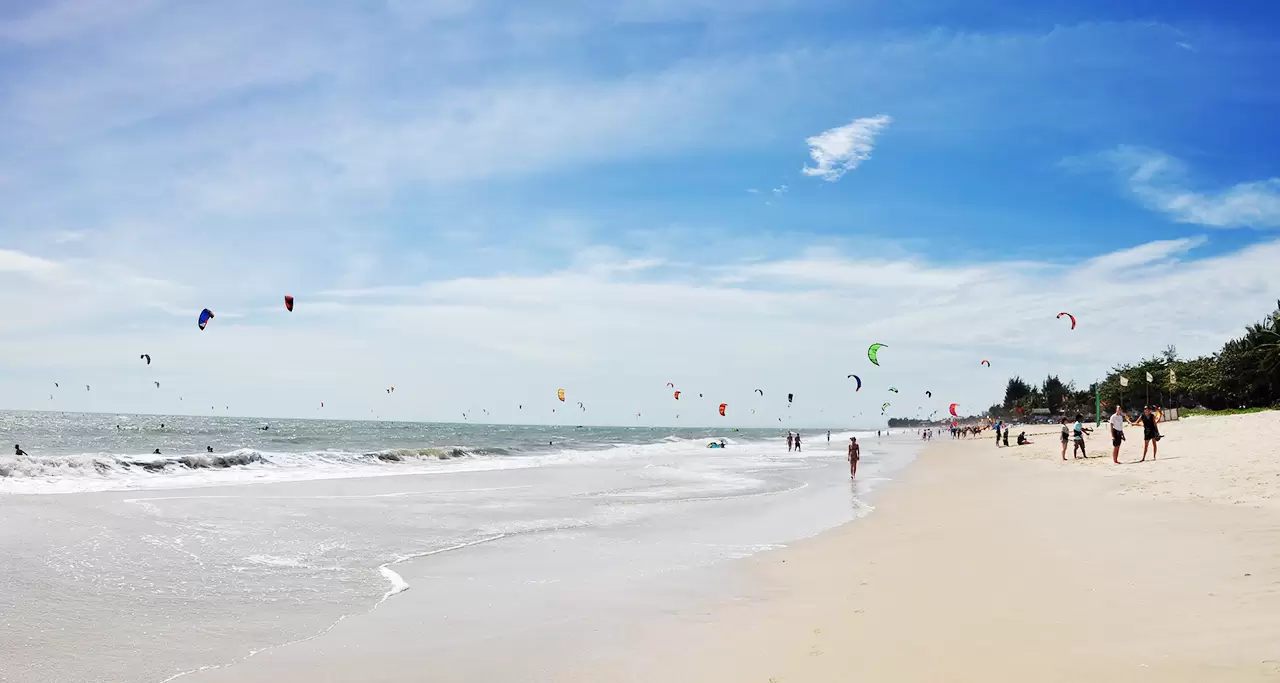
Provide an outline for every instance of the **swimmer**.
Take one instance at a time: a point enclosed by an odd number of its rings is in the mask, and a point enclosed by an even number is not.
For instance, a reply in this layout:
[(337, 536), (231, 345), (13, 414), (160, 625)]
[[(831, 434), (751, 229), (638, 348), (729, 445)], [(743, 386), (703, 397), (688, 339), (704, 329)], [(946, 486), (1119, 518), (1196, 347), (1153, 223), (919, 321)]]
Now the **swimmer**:
[(211, 446), (207, 446), (206, 449), (208, 453), (212, 453), (215, 451), (214, 450)]
[(158, 448), (153, 451), (153, 454), (157, 455), (161, 455), (161, 451)]
[(27, 456), (27, 453), (21, 449), (20, 445), (15, 444), (14, 448), (15, 450), (15, 456)]

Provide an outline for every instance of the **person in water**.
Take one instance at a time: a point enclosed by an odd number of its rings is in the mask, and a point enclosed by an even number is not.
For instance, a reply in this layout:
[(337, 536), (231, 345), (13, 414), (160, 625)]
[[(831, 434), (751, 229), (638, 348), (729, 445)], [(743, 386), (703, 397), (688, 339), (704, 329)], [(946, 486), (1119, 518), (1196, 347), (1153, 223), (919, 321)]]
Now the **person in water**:
[(214, 449), (210, 446), (208, 446), (206, 447), (207, 453), (213, 453), (214, 451)]
[(800, 453), (801, 449), (801, 436), (799, 432), (796, 432), (794, 439), (795, 451)]
[(20, 445), (15, 444), (14, 448), (15, 450), (15, 456), (27, 456), (27, 453), (21, 449)]
[(851, 478), (856, 477), (856, 471), (858, 463), (860, 459), (860, 447), (858, 443), (856, 437), (850, 437), (850, 443), (848, 447), (848, 458), (851, 468)]
[(153, 451), (153, 454), (157, 455), (161, 455), (161, 451), (158, 448)]
[(787, 442), (788, 452), (791, 452), (793, 449), (793, 444), (794, 438), (792, 432), (788, 429), (787, 438)]

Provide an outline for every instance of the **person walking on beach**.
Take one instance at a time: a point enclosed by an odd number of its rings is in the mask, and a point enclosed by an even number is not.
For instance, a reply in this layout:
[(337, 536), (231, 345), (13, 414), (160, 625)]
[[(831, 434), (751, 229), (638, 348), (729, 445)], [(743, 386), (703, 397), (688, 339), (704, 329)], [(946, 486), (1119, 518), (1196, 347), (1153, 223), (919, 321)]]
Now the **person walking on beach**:
[(1161, 437), (1158, 430), (1157, 425), (1160, 420), (1160, 416), (1153, 414), (1150, 406), (1145, 406), (1143, 413), (1134, 424), (1140, 421), (1144, 429), (1144, 444), (1143, 455), (1140, 462), (1144, 462), (1147, 454), (1148, 446), (1152, 448), (1152, 456), (1153, 460), (1157, 459), (1158, 449), (1158, 442)]
[(15, 450), (15, 456), (27, 456), (27, 453), (21, 449), (20, 445), (15, 444), (14, 448)]
[(1115, 410), (1109, 421), (1112, 436), (1113, 446), (1113, 464), (1120, 464), (1119, 459), (1119, 454), (1121, 445), (1125, 439), (1124, 433), (1124, 429), (1126, 422), (1121, 406), (1117, 403)]
[(831, 437), (831, 432), (828, 430), (826, 434), (827, 442), (830, 443)]
[(850, 437), (850, 443), (848, 447), (848, 457), (851, 468), (851, 478), (856, 477), (856, 471), (858, 463), (860, 459), (860, 447), (855, 437)]
[(793, 440), (794, 438), (792, 432), (788, 429), (787, 438), (787, 444), (788, 452), (791, 452), (793, 449)]
[(801, 451), (801, 437), (799, 432), (796, 432), (794, 438), (794, 444), (796, 453)]

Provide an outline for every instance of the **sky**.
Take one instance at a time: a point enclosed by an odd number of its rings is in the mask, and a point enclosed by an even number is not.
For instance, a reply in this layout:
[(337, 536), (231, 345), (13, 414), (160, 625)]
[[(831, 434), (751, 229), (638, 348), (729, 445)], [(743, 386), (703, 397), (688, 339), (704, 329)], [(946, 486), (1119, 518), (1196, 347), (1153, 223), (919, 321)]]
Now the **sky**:
[[(1273, 309), (1280, 294), (1280, 74), (1280, 8), (1270, 3), (935, 0), (851, 3), (832, 0), (435, 0), (366, 0), (348, 3), (144, 0), (9, 0), (0, 14), (0, 408), (267, 416), (638, 425), (873, 426), (886, 399), (892, 416), (927, 414), (954, 401), (973, 414), (1000, 400), (1007, 377), (1056, 374), (1085, 386), (1112, 367), (1176, 345), (1183, 357), (1211, 352)], [(877, 368), (865, 356), (870, 343), (886, 343)], [(203, 307), (217, 315), (203, 333), (195, 323)], [(1076, 331), (1055, 314), (1076, 314)]]

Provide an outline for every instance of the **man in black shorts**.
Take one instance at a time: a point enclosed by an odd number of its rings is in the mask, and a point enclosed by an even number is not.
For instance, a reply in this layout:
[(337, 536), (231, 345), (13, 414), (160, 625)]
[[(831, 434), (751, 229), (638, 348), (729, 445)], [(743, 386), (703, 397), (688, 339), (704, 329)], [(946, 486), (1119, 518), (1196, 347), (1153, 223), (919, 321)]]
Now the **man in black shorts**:
[(1161, 436), (1156, 425), (1159, 421), (1158, 417), (1152, 413), (1150, 406), (1145, 406), (1143, 413), (1134, 424), (1141, 421), (1144, 431), (1144, 448), (1141, 462), (1145, 461), (1149, 445), (1151, 447), (1153, 460), (1155, 460), (1158, 452), (1158, 442)]

